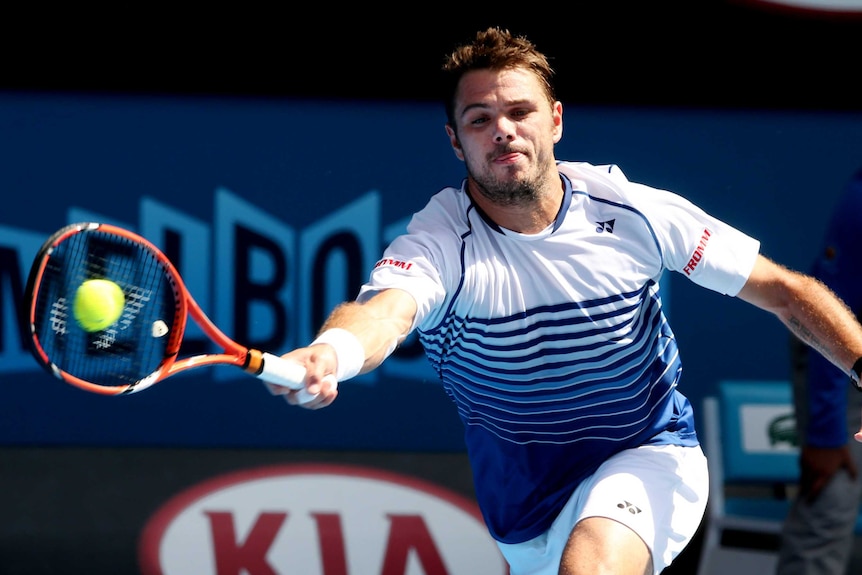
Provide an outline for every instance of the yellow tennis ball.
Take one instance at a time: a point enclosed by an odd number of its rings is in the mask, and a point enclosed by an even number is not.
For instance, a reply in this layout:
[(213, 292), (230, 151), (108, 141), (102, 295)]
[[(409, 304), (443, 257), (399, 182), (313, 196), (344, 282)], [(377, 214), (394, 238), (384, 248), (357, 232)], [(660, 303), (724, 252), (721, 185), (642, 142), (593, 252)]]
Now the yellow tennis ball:
[(92, 279), (83, 282), (76, 292), (73, 304), (73, 314), (81, 328), (88, 332), (95, 332), (104, 330), (113, 324), (121, 317), (125, 303), (125, 298), (122, 288), (114, 282), (104, 279)]

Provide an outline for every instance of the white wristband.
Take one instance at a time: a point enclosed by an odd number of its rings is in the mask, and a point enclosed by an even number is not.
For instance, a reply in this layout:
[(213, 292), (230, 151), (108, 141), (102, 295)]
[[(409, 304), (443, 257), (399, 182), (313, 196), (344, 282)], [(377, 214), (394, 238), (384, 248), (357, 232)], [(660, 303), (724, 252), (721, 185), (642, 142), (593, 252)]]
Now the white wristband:
[(359, 374), (365, 362), (365, 351), (358, 339), (350, 331), (340, 328), (331, 328), (321, 333), (310, 345), (325, 343), (330, 345), (334, 348), (337, 359), (336, 379), (341, 382), (351, 378)]

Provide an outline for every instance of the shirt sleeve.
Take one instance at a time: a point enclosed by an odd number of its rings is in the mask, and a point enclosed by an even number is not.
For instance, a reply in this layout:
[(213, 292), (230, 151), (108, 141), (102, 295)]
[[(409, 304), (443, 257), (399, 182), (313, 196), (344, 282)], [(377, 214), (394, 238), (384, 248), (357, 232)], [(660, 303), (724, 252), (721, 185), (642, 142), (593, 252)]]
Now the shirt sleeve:
[(446, 297), (447, 289), (452, 277), (457, 277), (457, 263), (459, 259), (460, 236), (458, 230), (465, 227), (459, 224), (458, 215), (461, 210), (456, 197), (457, 190), (448, 187), (434, 196), (428, 204), (411, 218), (405, 234), (397, 237), (385, 250), (383, 256), (376, 264), (367, 281), (361, 288), (356, 301), (364, 301), (378, 291), (393, 288), (401, 289), (411, 294), (418, 306), (411, 331), (417, 327), (439, 307)]
[[(734, 297), (742, 289), (754, 266), (760, 250), (760, 242), (725, 222), (709, 214), (684, 197), (674, 193), (629, 181), (631, 199), (634, 205), (647, 216), (661, 249), (665, 268), (682, 274), (698, 285)], [(625, 179), (619, 171), (614, 177)]]

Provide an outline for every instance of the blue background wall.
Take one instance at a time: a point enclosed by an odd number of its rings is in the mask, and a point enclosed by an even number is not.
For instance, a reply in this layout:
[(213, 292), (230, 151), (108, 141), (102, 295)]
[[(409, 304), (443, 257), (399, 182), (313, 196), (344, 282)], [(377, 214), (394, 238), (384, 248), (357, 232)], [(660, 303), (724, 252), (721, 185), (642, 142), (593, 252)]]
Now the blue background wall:
[[(464, 169), (449, 149), (439, 106), (420, 102), (271, 99), (245, 97), (0, 93), (0, 191), (5, 201), (0, 217), (0, 444), (29, 445), (327, 448), (435, 451), (462, 450), (460, 422), (413, 345), (407, 347), (377, 372), (344, 385), (336, 405), (316, 413), (293, 408), (270, 396), (256, 380), (223, 367), (173, 378), (141, 394), (102, 398), (69, 387), (43, 372), (24, 349), (16, 316), (21, 289), (35, 251), (50, 233), (67, 222), (90, 219), (124, 224), (160, 244), (168, 231), (181, 234), (180, 269), (196, 298), (226, 333), (279, 352), (309, 341), (329, 307), (355, 293), (354, 278), (364, 279), (385, 244), (439, 187), (459, 184)], [(676, 191), (762, 241), (764, 253), (796, 269), (806, 269), (818, 249), (828, 213), (850, 174), (862, 163), (862, 112), (781, 111), (566, 105), (564, 137), (556, 152), (559, 158), (620, 165), (630, 179)], [(787, 333), (776, 319), (737, 300), (709, 292), (674, 274), (665, 281), (665, 296), (684, 361), (683, 391), (696, 403), (722, 378), (787, 376)], [(247, 285), (266, 283), (278, 265), (287, 266), (288, 282), (272, 288), (272, 301), (254, 300)], [(235, 241), (238, 228), (270, 241), (273, 250), (241, 251)], [(245, 258), (252, 264), (249, 278), (238, 277), (238, 264)]]

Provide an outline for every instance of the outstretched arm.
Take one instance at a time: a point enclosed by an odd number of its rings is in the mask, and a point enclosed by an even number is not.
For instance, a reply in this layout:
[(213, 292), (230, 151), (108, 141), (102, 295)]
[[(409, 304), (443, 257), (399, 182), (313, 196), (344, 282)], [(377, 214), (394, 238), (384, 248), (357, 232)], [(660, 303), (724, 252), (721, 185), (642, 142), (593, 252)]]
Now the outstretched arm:
[[(760, 255), (750, 276), (738, 297), (775, 315), (802, 341), (820, 353), (847, 374), (849, 383), (849, 374), (853, 365), (862, 355), (862, 328), (851, 310), (824, 284), (813, 277), (790, 270)], [(858, 441), (862, 441), (862, 426), (855, 436)]]
[[(283, 356), (304, 365), (306, 372), (305, 387), (310, 394), (318, 394), (314, 400), (301, 405), (314, 409), (327, 406), (337, 397), (337, 390), (323, 379), (328, 376), (335, 376), (336, 380), (341, 380), (371, 371), (382, 363), (408, 335), (417, 310), (415, 300), (407, 292), (397, 289), (387, 289), (376, 294), (370, 299), (363, 302), (345, 302), (335, 308), (323, 325), (317, 339), (308, 346), (291, 351)], [(273, 393), (285, 395), (286, 400), (292, 404), (299, 404), (297, 393), (283, 387), (268, 386)]]

